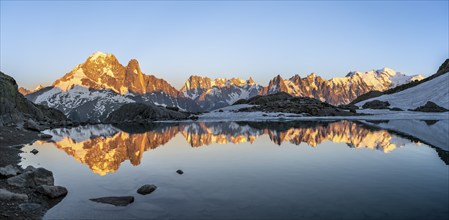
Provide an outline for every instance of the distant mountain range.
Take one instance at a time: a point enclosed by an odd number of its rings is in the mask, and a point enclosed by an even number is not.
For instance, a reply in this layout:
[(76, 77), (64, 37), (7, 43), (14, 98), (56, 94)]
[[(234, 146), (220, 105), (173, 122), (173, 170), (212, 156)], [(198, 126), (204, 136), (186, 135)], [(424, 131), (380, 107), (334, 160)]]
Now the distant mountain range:
[(285, 80), (279, 75), (272, 79), (267, 86), (257, 85), (252, 78), (245, 80), (236, 78), (228, 79), (211, 79), (207, 77), (193, 76), (189, 77), (182, 88), (178, 90), (162, 79), (142, 73), (138, 61), (133, 59), (129, 61), (127, 66), (121, 65), (114, 55), (97, 52), (87, 58), (85, 62), (78, 65), (62, 77), (54, 82), (52, 86), (44, 87), (39, 87), (32, 91), (22, 88), (18, 90), (34, 103), (46, 105), (60, 110), (66, 114), (70, 119), (83, 121), (90, 120), (102, 121), (112, 112), (124, 104), (133, 102), (144, 103), (151, 103), (164, 106), (177, 107), (181, 110), (192, 112), (208, 111), (230, 105), (240, 99), (246, 99), (259, 95), (265, 95), (280, 92), (286, 92), (295, 96), (301, 96), (312, 97), (334, 105), (347, 104), (359, 96), (373, 90), (384, 91), (409, 82), (423, 79), (422, 75), (408, 76), (387, 68), (365, 72), (350, 72), (344, 77), (327, 80), (313, 73), (303, 78), (297, 75)]

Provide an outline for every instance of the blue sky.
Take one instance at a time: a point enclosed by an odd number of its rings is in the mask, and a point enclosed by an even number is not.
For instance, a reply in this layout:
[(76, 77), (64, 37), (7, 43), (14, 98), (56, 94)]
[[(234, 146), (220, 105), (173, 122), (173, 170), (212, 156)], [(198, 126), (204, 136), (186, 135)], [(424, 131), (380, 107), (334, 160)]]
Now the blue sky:
[(344, 1), (334, 2), (288, 1), (284, 2), (228, 1), (223, 2), (185, 1), (164, 2), (136, 1), (99, 1), (33, 2), (1, 1), (1, 53), (0, 66), (2, 71), (14, 77), (22, 87), (32, 88), (39, 84), (48, 85), (65, 74), (95, 51), (113, 53), (124, 66), (133, 58), (138, 60), (144, 73), (163, 78), (179, 89), (191, 74), (213, 77), (235, 77), (248, 78), (252, 76), (256, 82), (265, 85), (278, 73), (287, 78), (295, 74), (305, 75), (314, 72), (326, 78), (343, 76), (351, 70), (367, 71), (384, 67), (389, 67), (407, 74), (418, 74), (429, 75), (435, 72), (441, 63), (448, 57), (448, 15), (449, 7), (447, 1), (402, 1), (388, 2), (382, 1), (366, 2)]

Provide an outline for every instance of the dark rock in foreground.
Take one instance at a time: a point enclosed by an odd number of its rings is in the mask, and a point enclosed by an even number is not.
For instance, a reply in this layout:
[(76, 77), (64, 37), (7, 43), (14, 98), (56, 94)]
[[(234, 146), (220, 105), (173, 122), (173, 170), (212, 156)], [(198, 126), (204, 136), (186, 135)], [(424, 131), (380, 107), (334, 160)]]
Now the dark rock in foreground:
[(42, 139), (50, 139), (54, 136), (47, 134), (38, 134), (39, 138)]
[[(15, 80), (11, 77), (7, 75), (0, 71), (0, 126), (19, 124), (23, 123), (25, 121), (25, 126), (33, 130), (40, 130), (40, 126), (36, 122), (38, 121), (44, 123), (53, 122), (58, 123), (67, 119), (63, 113), (55, 109), (52, 109), (41, 105), (37, 105), (26, 99), (23, 95), (19, 93), (17, 84)], [(28, 120), (28, 119), (32, 119), (32, 122)]]
[(8, 184), (13, 186), (22, 187), (28, 187), (32, 188), (36, 187), (40, 185), (46, 185), (53, 186), (54, 182), (53, 173), (43, 168), (31, 169), (27, 168), (22, 174), (12, 177), (8, 178), (7, 181)]
[(157, 186), (156, 186), (152, 184), (146, 184), (142, 186), (137, 190), (137, 193), (144, 195), (146, 195), (151, 193), (157, 189)]
[(433, 102), (429, 101), (426, 104), (415, 109), (412, 111), (429, 112), (445, 112), (449, 111), (449, 110), (440, 106)]
[(35, 156), (39, 151), (37, 149), (33, 149), (32, 151), (31, 149), (31, 154), (32, 152)]
[(306, 116), (350, 116), (357, 115), (356, 113), (336, 107), (332, 105), (312, 98), (304, 97), (293, 97), (286, 93), (282, 92), (274, 94), (263, 96), (257, 96), (250, 99), (245, 102), (241, 100), (238, 102), (241, 104), (246, 104), (257, 105), (252, 107), (239, 109), (239, 111), (246, 112), (262, 111), (263, 112), (278, 112), (287, 113), (302, 114)]
[(19, 205), (19, 207), (22, 211), (27, 212), (31, 212), (42, 208), (43, 207), (39, 204), (35, 203), (23, 203)]
[(361, 107), (364, 109), (388, 109), (388, 108), (390, 105), (390, 103), (386, 101), (372, 100), (374, 101), (367, 102)]
[(116, 206), (126, 206), (129, 204), (134, 202), (134, 197), (132, 196), (123, 196), (119, 197), (109, 197), (93, 198), (89, 200), (100, 203), (110, 204)]
[(55, 186), (41, 185), (36, 188), (36, 191), (50, 198), (56, 198), (61, 197), (67, 195), (68, 192), (66, 188), (61, 186)]
[(167, 109), (168, 108), (159, 107), (153, 104), (131, 103), (122, 106), (118, 109), (110, 114), (108, 118), (104, 121), (110, 123), (145, 123), (153, 121), (164, 120), (181, 120), (186, 119), (189, 115), (188, 113), (180, 112)]
[(184, 173), (182, 170), (178, 170), (175, 172), (181, 175)]
[(5, 189), (0, 189), (0, 200), (6, 201), (13, 200), (28, 200), (28, 196), (25, 194), (11, 192)]
[(8, 165), (4, 167), (0, 167), (0, 177), (11, 177), (16, 175), (20, 173), (20, 171), (17, 167), (10, 165)]

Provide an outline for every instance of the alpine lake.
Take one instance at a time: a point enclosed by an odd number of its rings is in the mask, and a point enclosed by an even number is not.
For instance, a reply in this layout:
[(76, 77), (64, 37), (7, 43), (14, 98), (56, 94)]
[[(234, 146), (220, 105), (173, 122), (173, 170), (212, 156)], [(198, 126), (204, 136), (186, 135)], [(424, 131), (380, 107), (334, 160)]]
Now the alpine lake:
[[(29, 165), (46, 168), (54, 173), (56, 185), (67, 187), (69, 193), (61, 202), (46, 213), (44, 219), (243, 219), (445, 219), (449, 214), (449, 152), (446, 146), (432, 145), (413, 135), (384, 129), (362, 121), (333, 121), (259, 122), (196, 122), (158, 123), (143, 125), (94, 125), (48, 130), (44, 132), (53, 136), (51, 140), (35, 142), (23, 148), (21, 166), (25, 168)], [(134, 196), (134, 202), (126, 206), (116, 206), (94, 202), (88, 199), (108, 196)], [(158, 188), (149, 195), (140, 195), (135, 191), (144, 184), (154, 184)], [(449, 140), (448, 133), (439, 139)], [(36, 148), (40, 153), (34, 154), (29, 152)], [(434, 126), (435, 122), (429, 122), (428, 127)], [(438, 122), (449, 126), (448, 121)], [(177, 170), (185, 171), (181, 176)]]

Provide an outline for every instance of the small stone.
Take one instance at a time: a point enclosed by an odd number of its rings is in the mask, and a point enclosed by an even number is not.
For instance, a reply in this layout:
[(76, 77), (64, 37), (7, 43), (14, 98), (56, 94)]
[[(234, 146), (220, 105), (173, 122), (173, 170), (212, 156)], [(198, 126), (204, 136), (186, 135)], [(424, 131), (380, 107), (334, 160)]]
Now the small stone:
[(157, 189), (157, 186), (156, 186), (152, 184), (146, 184), (142, 186), (137, 190), (137, 193), (144, 195), (146, 195), (151, 193)]
[(41, 185), (36, 188), (36, 191), (50, 198), (56, 198), (67, 195), (68, 192), (66, 188), (61, 186), (55, 186)]
[(42, 206), (40, 204), (34, 203), (23, 203), (19, 205), (19, 207), (22, 211), (27, 212), (37, 211), (37, 210), (41, 209)]
[(184, 173), (182, 170), (178, 170), (175, 172), (181, 175)]
[(28, 200), (28, 196), (26, 194), (14, 193), (9, 191), (5, 189), (0, 189), (0, 200)]
[(32, 151), (31, 149), (31, 154), (32, 152), (35, 156), (39, 151), (37, 149), (33, 149)]
[(123, 196), (119, 197), (107, 197), (93, 198), (89, 200), (100, 203), (110, 204), (116, 206), (126, 206), (129, 204), (134, 202), (134, 197), (132, 196)]

